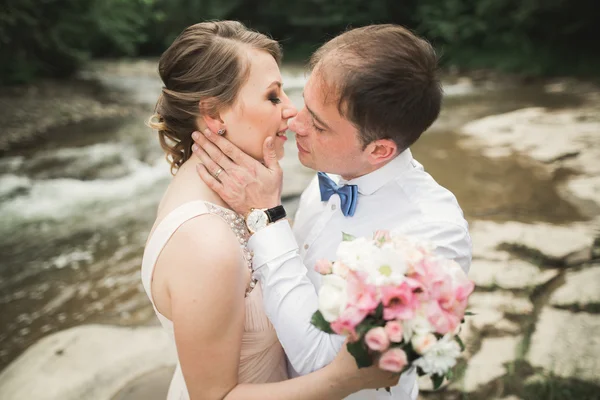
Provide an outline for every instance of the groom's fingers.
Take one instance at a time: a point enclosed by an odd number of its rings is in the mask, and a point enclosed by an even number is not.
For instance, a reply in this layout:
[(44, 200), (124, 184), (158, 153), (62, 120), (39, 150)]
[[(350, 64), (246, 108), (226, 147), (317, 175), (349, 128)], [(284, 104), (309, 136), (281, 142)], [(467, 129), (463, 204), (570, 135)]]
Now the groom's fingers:
[(194, 153), (200, 160), (206, 169), (212, 176), (216, 177), (219, 181), (223, 182), (224, 178), (228, 177), (225, 167), (218, 164), (214, 162), (211, 158), (202, 148), (195, 144), (191, 147)]
[(242, 166), (246, 166), (252, 161), (256, 161), (242, 151), (225, 138), (210, 131), (210, 129), (206, 129), (202, 132), (204, 136), (226, 156), (238, 165)]
[(197, 164), (196, 169), (201, 178), (207, 185), (211, 189), (219, 195), (221, 195), (223, 191), (223, 186), (206, 168), (203, 164)]
[[(219, 148), (210, 142), (202, 135), (197, 132), (193, 132), (192, 136), (196, 144), (191, 147), (193, 151), (200, 159), (204, 155), (210, 158), (211, 161), (217, 164), (221, 167), (226, 170), (231, 170), (235, 165), (230, 158), (223, 154)], [(205, 161), (203, 158), (203, 163), (207, 164)], [(209, 171), (211, 170), (209, 164)]]

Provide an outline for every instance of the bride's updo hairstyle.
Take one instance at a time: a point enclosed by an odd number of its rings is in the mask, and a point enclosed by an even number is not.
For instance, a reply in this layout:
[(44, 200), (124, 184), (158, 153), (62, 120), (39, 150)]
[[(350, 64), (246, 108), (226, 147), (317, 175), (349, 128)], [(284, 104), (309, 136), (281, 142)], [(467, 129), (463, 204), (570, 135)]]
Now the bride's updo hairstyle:
[(178, 169), (191, 156), (193, 141), (190, 134), (197, 129), (197, 118), (203, 115), (215, 116), (221, 108), (233, 105), (241, 88), (249, 76), (250, 66), (247, 50), (254, 49), (264, 51), (271, 55), (280, 65), (282, 55), (280, 46), (276, 41), (262, 34), (246, 28), (242, 23), (235, 21), (217, 21), (198, 23), (185, 29), (162, 55), (159, 61), (159, 73), (164, 86), (155, 108), (155, 113), (149, 121), (150, 127), (158, 131), (160, 143), (171, 166), (171, 171), (174, 175)]

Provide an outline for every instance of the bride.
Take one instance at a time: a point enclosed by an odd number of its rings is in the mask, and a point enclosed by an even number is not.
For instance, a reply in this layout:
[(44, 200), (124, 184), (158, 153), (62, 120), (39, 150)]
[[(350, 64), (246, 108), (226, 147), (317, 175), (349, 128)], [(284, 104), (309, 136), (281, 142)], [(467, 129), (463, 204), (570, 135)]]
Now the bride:
[(279, 65), (281, 53), (278, 43), (262, 34), (247, 29), (240, 22), (223, 21), (200, 23), (185, 29), (160, 58), (159, 70), (164, 86), (150, 125), (158, 132), (160, 143), (167, 155), (174, 177), (159, 205), (156, 219), (145, 248), (142, 265), (142, 282), (162, 325), (175, 341), (178, 357), (178, 364), (168, 392), (168, 399), (341, 399), (358, 390), (396, 385), (398, 377), (375, 367), (358, 369), (352, 357), (345, 350), (327, 367), (305, 376), (288, 380), (285, 354), (263, 309), (261, 287), (251, 277), (251, 256), (246, 246), (250, 234), (242, 217), (231, 210), (219, 196), (197, 179), (197, 162), (192, 159), (192, 132), (208, 128), (223, 135), (250, 156), (262, 161), (266, 143), (282, 158), (288, 120), (296, 115), (296, 110), (283, 91)]

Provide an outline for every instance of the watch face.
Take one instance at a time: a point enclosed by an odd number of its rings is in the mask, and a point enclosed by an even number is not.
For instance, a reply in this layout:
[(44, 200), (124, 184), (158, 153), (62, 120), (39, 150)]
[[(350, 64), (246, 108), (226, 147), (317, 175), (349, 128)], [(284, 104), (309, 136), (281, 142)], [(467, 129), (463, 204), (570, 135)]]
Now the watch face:
[(260, 229), (265, 227), (268, 222), (267, 216), (265, 212), (261, 210), (254, 210), (248, 215), (247, 224), (248, 228), (251, 232), (255, 232)]

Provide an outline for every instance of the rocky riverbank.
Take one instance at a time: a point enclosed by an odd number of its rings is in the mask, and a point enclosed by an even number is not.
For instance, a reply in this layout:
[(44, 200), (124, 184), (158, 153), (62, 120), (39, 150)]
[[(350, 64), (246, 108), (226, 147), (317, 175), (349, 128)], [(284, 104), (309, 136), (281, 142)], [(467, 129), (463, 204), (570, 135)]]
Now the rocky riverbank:
[[(600, 393), (600, 342), (595, 334), (600, 326), (600, 189), (600, 97), (593, 85), (569, 80), (553, 81), (533, 90), (529, 86), (502, 93), (500, 84), (462, 77), (445, 88), (449, 99), (440, 120), (415, 148), (415, 155), (438, 180), (456, 193), (471, 224), (474, 254), (470, 275), (477, 285), (469, 306), (476, 315), (468, 318), (463, 331), (467, 348), (464, 360), (456, 367), (456, 379), (438, 392), (430, 392), (423, 381), (421, 399), (592, 400)], [(49, 266), (61, 270), (68, 291), (59, 287), (57, 297), (51, 300), (59, 319), (69, 308), (89, 307), (85, 318), (99, 318), (94, 310), (113, 307), (120, 313), (145, 315), (141, 318), (117, 320), (121, 326), (93, 324), (85, 319), (82, 325), (49, 334), (30, 347), (0, 373), (0, 399), (94, 399), (103, 400), (164, 399), (175, 359), (174, 349), (159, 327), (138, 322), (152, 319), (152, 310), (141, 291), (134, 295), (138, 281), (139, 245), (119, 237), (116, 244), (127, 242), (108, 259), (94, 259), (95, 253)], [(7, 156), (10, 149), (25, 147), (79, 121), (96, 121), (149, 113), (159, 87), (153, 62), (140, 61), (99, 64), (71, 84), (45, 83), (0, 94), (0, 111), (10, 127), (0, 137), (0, 156)], [(147, 158), (145, 144), (136, 152), (131, 143), (147, 143), (146, 133), (133, 133), (127, 125), (127, 141), (78, 148), (69, 142), (68, 154), (60, 153), (57, 161), (85, 159), (90, 155), (107, 157), (91, 175), (79, 176), (61, 167), (42, 177), (38, 171), (28, 177), (34, 185), (67, 176), (71, 183), (119, 180), (131, 171), (113, 172), (122, 158), (135, 161), (130, 167), (135, 171)], [(281, 162), (286, 172), (286, 197), (292, 210), (295, 200), (312, 174), (299, 167), (295, 157), (287, 157)], [(105, 287), (90, 279), (84, 291), (64, 278), (69, 267), (86, 279), (88, 264)], [(19, 314), (8, 333), (30, 329)], [(510, 164), (505, 170), (515, 175), (505, 179), (489, 170)], [(131, 151), (121, 158), (103, 154), (114, 147)], [(291, 73), (292, 86), (301, 87), (303, 79)], [(113, 274), (111, 285), (103, 280), (104, 274)], [(302, 100), (297, 89), (292, 95), (297, 102)], [(495, 195), (510, 193), (496, 202)], [(112, 303), (125, 303), (124, 311)], [(462, 165), (478, 159), (477, 165)], [(545, 210), (532, 209), (542, 203)], [(103, 171), (105, 164), (117, 164)], [(80, 192), (90, 190), (82, 184)], [(135, 213), (128, 208), (123, 215)], [(140, 308), (137, 298), (145, 301)]]

